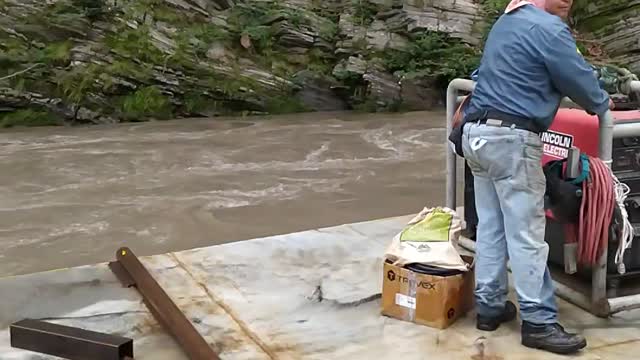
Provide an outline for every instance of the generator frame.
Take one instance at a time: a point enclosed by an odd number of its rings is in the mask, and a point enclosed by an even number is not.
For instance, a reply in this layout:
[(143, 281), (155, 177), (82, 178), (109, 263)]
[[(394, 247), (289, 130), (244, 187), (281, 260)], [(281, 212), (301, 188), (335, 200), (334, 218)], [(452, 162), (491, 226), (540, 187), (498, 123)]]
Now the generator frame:
[[(606, 317), (622, 311), (640, 308), (640, 294), (612, 297), (607, 292), (607, 266), (608, 244), (607, 240), (604, 250), (597, 263), (592, 267), (591, 288), (587, 293), (580, 291), (554, 279), (555, 292), (558, 296), (575, 305), (599, 317)], [(476, 84), (473, 80), (457, 78), (451, 81), (447, 89), (446, 110), (446, 138), (445, 142), (446, 150), (446, 206), (451, 209), (457, 209), (457, 156), (449, 144), (448, 138), (452, 130), (454, 113), (464, 97), (459, 95), (461, 91), (471, 93), (474, 89)], [(604, 115), (599, 117), (599, 158), (611, 169), (613, 139), (628, 136), (640, 136), (640, 122), (634, 123), (615, 124), (611, 111), (607, 111)], [(581, 108), (568, 98), (564, 98), (561, 103), (561, 108)], [(472, 240), (461, 239), (461, 245), (471, 251), (475, 251), (475, 244)], [(629, 91), (640, 93), (640, 81), (631, 81)]]

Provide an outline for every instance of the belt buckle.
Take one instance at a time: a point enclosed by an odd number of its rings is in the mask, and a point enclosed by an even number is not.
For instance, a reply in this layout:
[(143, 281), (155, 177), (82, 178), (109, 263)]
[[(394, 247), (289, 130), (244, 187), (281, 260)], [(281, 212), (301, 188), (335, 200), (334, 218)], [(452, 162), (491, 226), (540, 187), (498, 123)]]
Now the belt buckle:
[(497, 127), (502, 127), (503, 122), (501, 121), (503, 120), (491, 119), (487, 119), (485, 123), (487, 124), (485, 125)]

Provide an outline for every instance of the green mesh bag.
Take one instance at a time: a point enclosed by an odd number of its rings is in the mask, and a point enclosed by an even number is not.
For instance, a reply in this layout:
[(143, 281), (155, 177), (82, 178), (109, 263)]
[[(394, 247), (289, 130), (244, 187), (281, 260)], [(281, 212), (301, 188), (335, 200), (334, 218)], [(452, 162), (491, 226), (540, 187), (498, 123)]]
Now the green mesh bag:
[(400, 241), (423, 242), (444, 242), (449, 241), (449, 234), (452, 224), (453, 216), (439, 208), (437, 208), (432, 212), (427, 214), (424, 219), (415, 224), (409, 226), (402, 231), (400, 237)]

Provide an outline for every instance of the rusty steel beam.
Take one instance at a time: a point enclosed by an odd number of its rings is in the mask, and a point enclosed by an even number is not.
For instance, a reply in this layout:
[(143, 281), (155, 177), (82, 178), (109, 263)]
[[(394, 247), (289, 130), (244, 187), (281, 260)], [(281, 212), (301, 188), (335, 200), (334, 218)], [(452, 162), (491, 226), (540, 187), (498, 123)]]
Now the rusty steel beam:
[(14, 323), (10, 327), (10, 342), (12, 347), (73, 360), (124, 360), (133, 358), (133, 339), (102, 333), (31, 319), (25, 319)]
[(145, 303), (155, 317), (177, 341), (191, 360), (221, 360), (218, 356), (177, 306), (152, 276), (136, 256), (129, 248), (124, 247), (117, 250), (116, 257), (117, 261), (109, 264), (111, 269), (125, 287), (135, 286), (142, 296)]
[(122, 265), (119, 261), (114, 261), (109, 263), (109, 267), (120, 282), (124, 287), (128, 288), (136, 285), (135, 281), (131, 277), (127, 271)]

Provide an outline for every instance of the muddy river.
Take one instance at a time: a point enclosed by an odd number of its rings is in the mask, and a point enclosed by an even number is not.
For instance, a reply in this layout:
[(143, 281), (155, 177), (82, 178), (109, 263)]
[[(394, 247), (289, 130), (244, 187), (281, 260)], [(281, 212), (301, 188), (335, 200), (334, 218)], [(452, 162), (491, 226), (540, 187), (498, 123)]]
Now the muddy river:
[(339, 224), (413, 213), (425, 206), (442, 205), (444, 201), (444, 112), (418, 112), (403, 114), (333, 114), (321, 113), (264, 118), (204, 119), (73, 128), (43, 128), (0, 131), (0, 277), (109, 261), (119, 246), (130, 246), (138, 255), (148, 255)]

